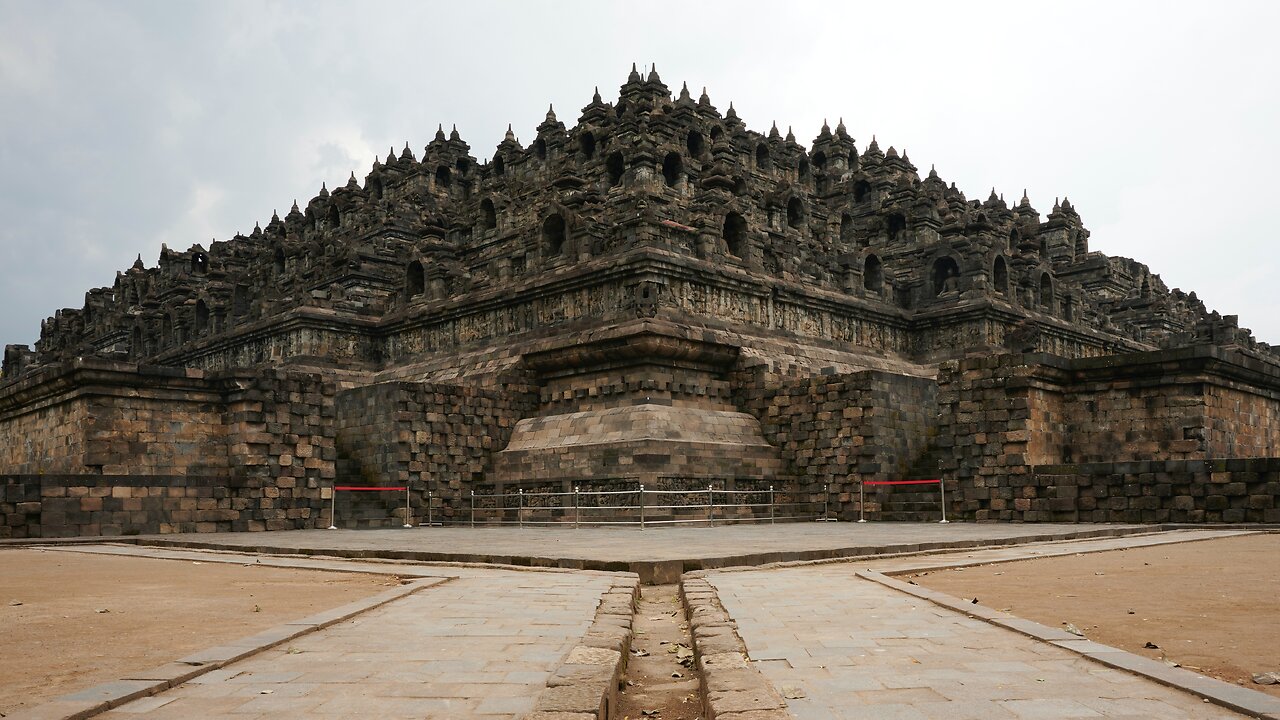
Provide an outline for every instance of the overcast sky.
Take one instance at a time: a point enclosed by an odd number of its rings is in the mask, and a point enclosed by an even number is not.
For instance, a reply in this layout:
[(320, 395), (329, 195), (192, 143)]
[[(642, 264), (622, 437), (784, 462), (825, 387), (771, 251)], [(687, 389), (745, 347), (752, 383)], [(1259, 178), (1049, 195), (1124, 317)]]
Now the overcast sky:
[(722, 113), (731, 101), (750, 128), (765, 132), (774, 120), (808, 146), (824, 120), (842, 117), (861, 150), (875, 134), (882, 148), (905, 149), (923, 173), (933, 164), (971, 198), (985, 198), (993, 186), (1012, 203), (1026, 189), (1034, 206), (1046, 215), (1057, 197), (1068, 195), (1092, 232), (1091, 249), (1144, 261), (1171, 286), (1196, 291), (1211, 309), (1235, 315), (1262, 340), (1280, 345), (1280, 315), (1274, 302), (1280, 240), (1273, 215), (1280, 184), (1280, 2), (828, 2), (476, 2), (236, 2), (0, 0), (0, 344), (34, 342), (41, 320), (62, 307), (82, 307), (85, 290), (110, 284), (139, 254), (153, 267), (163, 242), (176, 250), (230, 236), (314, 196), (322, 182), (340, 186), (352, 170), (362, 181), (376, 155), (409, 143), (419, 156), (439, 123), (456, 125), (478, 159), (491, 157), (509, 122), (527, 144), (551, 102), (570, 127), (598, 84), (606, 100), (614, 99), (632, 64), (653, 64), (674, 92), (684, 80), (696, 94), (704, 85)]

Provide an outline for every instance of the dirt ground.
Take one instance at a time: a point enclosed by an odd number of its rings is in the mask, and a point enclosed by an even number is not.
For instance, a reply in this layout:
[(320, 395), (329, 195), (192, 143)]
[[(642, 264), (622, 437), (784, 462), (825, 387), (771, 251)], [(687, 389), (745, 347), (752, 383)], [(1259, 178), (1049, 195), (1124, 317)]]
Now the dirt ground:
[(1253, 684), (1252, 674), (1280, 670), (1280, 535), (1274, 533), (1062, 557), (1038, 559), (904, 576), (919, 584), (961, 598), (978, 598), (978, 603), (1053, 627), (1063, 628), (1069, 622), (1091, 640), (1156, 659), (1164, 659), (1211, 676), (1280, 697), (1280, 687)]
[(27, 549), (0, 549), (0, 716), (67, 693), (119, 678), (123, 672), (147, 669), (197, 651), (386, 590), (395, 580), (386, 576), (283, 569), (249, 565), (151, 559)]
[(644, 586), (634, 619), (634, 637), (624, 680), (624, 686), (615, 715), (623, 720), (641, 720), (647, 717), (655, 717), (661, 720), (694, 720), (703, 716), (703, 707), (693, 655), (689, 626), (675, 585)]

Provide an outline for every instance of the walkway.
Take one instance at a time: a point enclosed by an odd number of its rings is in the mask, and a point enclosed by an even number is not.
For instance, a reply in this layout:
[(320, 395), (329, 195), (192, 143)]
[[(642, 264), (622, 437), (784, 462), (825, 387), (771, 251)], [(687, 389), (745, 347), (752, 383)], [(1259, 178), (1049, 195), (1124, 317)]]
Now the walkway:
[(607, 577), (568, 573), (492, 572), (486, 577), (461, 578), (428, 588), (376, 610), (199, 677), (169, 691), (123, 705), (101, 717), (146, 719), (322, 717), (433, 718), (517, 718), (529, 712), (548, 678), (589, 627), (602, 594), (611, 584)]
[(717, 589), (722, 605), (735, 620), (752, 661), (786, 700), (788, 707), (798, 720), (858, 718), (945, 719), (1122, 718), (1242, 718), (1192, 695), (1087, 660), (1081, 655), (933, 604), (855, 575), (870, 566), (934, 567), (1020, 556), (1061, 554), (1155, 541), (1135, 538), (1130, 540), (1104, 540), (866, 562), (812, 565), (748, 571), (707, 572), (705, 576)]

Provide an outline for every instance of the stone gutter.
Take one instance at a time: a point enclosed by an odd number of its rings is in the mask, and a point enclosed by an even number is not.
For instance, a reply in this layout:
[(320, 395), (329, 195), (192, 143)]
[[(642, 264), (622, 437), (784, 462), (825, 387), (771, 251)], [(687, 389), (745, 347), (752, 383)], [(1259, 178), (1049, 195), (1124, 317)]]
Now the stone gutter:
[(628, 578), (614, 580), (602, 596), (591, 625), (577, 646), (573, 648), (547, 681), (546, 686), (538, 695), (532, 713), (524, 720), (610, 720), (616, 716), (619, 689), (622, 682), (633, 637), (633, 618), (639, 593), (639, 577), (633, 575)]
[(687, 576), (681, 579), (680, 593), (690, 624), (696, 662), (700, 671), (705, 714), (708, 720), (786, 720), (795, 718), (786, 707), (786, 703), (769, 682), (752, 664), (743, 641), (737, 631), (736, 624), (721, 604), (716, 589), (706, 579)]

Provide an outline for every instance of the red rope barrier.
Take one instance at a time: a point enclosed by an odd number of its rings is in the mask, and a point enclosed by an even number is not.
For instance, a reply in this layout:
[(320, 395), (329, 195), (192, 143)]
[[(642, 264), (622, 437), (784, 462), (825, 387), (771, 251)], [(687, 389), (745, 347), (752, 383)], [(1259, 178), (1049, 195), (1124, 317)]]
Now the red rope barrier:
[(864, 481), (862, 485), (909, 485), (932, 484), (937, 484), (942, 481), (939, 479), (926, 479), (922, 480), (912, 480), (890, 481)]
[(404, 486), (393, 487), (387, 486), (372, 487), (358, 486), (335, 486), (333, 489), (337, 491), (404, 491), (408, 489)]

